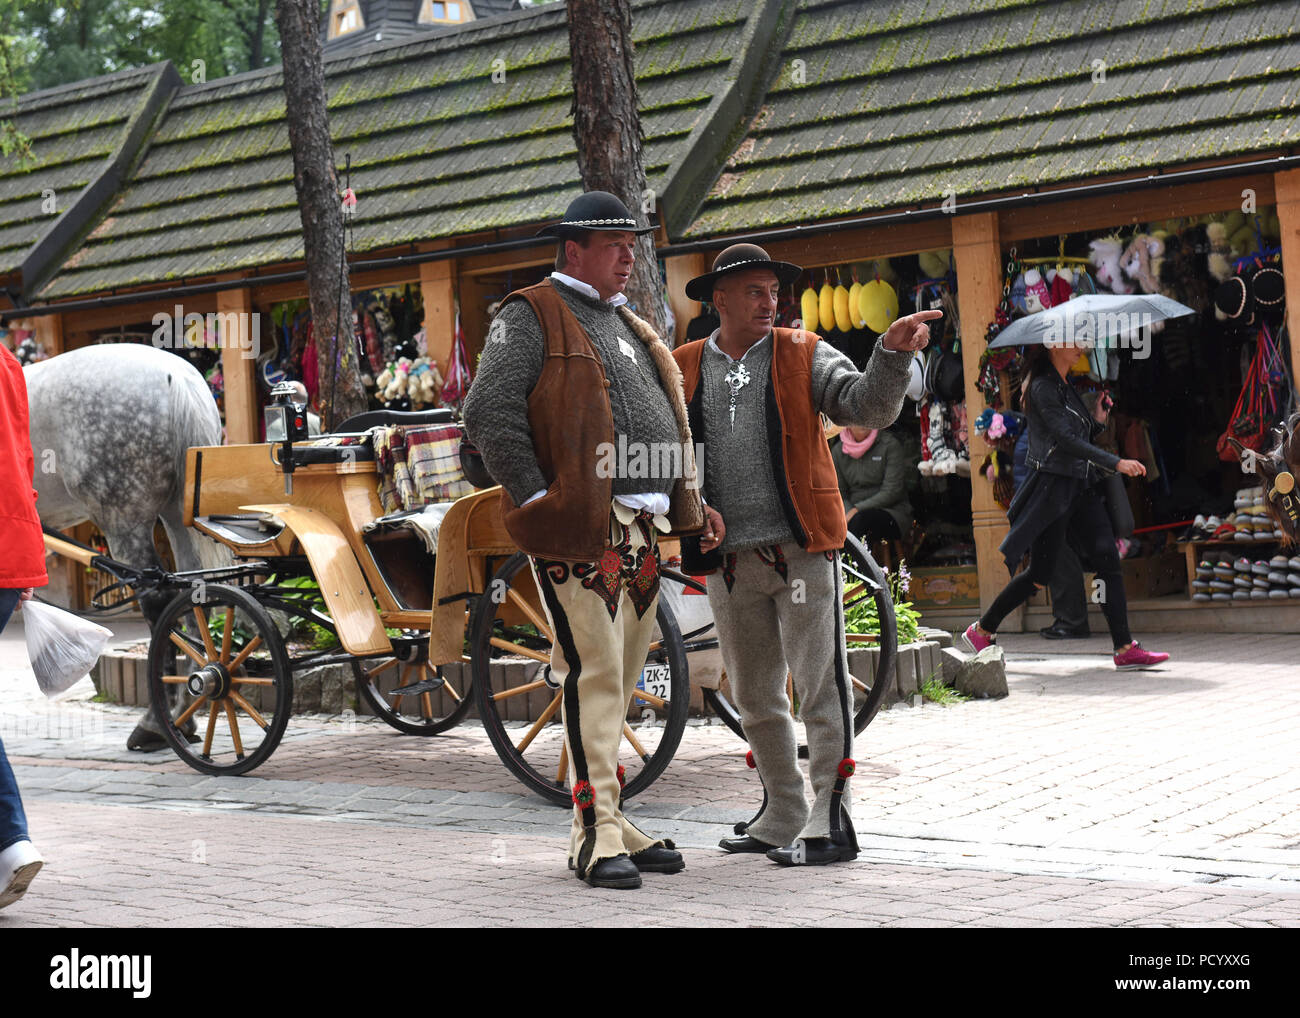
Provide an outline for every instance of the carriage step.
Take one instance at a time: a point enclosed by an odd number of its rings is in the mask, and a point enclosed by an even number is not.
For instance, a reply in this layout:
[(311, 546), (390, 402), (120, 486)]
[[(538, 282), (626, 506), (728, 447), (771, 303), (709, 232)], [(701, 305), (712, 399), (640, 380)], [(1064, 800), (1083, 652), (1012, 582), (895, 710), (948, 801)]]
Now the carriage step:
[(440, 677), (430, 677), (405, 686), (398, 687), (390, 691), (389, 695), (416, 695), (436, 691), (444, 685), (444, 680)]

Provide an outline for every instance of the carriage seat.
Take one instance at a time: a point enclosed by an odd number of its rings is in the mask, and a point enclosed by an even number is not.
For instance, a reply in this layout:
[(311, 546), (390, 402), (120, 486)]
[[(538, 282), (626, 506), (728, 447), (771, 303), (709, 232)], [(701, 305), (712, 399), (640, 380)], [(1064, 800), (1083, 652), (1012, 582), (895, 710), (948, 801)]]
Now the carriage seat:
[(284, 523), (263, 513), (246, 513), (242, 514), (215, 514), (194, 517), (194, 526), (203, 533), (235, 549), (242, 547), (259, 547), (276, 540), (284, 529)]
[(363, 432), (375, 427), (444, 425), (455, 423), (455, 412), (449, 408), (436, 408), (423, 411), (398, 411), (382, 409), (364, 412), (347, 419), (335, 428), (334, 433), (339, 434)]
[(328, 464), (366, 462), (373, 462), (377, 457), (369, 434), (360, 436), (342, 435), (326, 435), (293, 445), (293, 461), (295, 466), (305, 466), (324, 463)]

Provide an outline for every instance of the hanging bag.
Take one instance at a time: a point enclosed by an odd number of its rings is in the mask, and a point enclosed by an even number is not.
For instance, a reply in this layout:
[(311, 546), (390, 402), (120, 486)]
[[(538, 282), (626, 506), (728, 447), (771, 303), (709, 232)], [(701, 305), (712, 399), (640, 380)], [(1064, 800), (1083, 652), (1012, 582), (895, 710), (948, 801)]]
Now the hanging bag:
[(1229, 420), (1228, 427), (1218, 440), (1216, 447), (1220, 459), (1225, 462), (1238, 462), (1241, 455), (1229, 439), (1235, 440), (1241, 446), (1258, 452), (1262, 450), (1265, 431), (1262, 384), (1260, 380), (1266, 354), (1266, 344), (1261, 341), (1250, 364), (1241, 392)]
[(32, 668), (41, 691), (48, 697), (54, 697), (67, 690), (88, 673), (99, 657), (105, 644), (112, 635), (110, 630), (61, 609), (32, 599), (24, 603), (22, 610), (27, 648)]

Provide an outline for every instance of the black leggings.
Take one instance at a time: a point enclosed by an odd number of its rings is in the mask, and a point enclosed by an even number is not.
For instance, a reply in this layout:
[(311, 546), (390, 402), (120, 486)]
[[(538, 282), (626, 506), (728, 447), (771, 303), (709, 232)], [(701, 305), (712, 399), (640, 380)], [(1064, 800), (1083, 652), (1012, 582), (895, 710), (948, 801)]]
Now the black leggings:
[(979, 621), (980, 627), (993, 634), (1007, 615), (1034, 594), (1037, 588), (1050, 584), (1059, 551), (1070, 537), (1081, 558), (1094, 566), (1099, 586), (1094, 585), (1093, 599), (1099, 602), (1116, 649), (1132, 642), (1127, 617), (1127, 604), (1119, 558), (1111, 525), (1103, 499), (1091, 487), (1080, 494), (1069, 512), (1061, 516), (1039, 535), (1031, 547), (1029, 566), (1010, 580)]

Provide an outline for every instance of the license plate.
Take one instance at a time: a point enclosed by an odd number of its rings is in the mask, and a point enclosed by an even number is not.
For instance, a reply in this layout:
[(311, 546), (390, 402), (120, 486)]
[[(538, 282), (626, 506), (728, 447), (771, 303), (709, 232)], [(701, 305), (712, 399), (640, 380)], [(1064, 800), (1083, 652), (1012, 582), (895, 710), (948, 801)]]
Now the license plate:
[(636, 687), (661, 699), (670, 700), (671, 678), (671, 668), (666, 664), (653, 664), (645, 666)]

